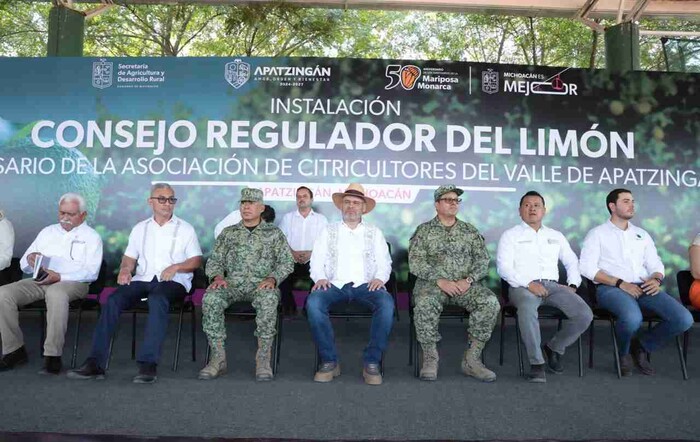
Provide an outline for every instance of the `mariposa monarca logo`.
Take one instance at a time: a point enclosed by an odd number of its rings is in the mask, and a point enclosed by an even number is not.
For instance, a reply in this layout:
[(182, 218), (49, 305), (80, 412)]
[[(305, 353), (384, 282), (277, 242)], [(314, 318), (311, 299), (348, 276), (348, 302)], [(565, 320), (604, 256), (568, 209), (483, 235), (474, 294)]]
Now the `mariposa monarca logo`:
[(393, 89), (400, 84), (405, 90), (412, 90), (421, 75), (421, 69), (414, 65), (407, 65), (403, 66), (399, 65), (387, 65), (385, 76), (390, 80), (388, 85), (385, 86), (385, 90)]

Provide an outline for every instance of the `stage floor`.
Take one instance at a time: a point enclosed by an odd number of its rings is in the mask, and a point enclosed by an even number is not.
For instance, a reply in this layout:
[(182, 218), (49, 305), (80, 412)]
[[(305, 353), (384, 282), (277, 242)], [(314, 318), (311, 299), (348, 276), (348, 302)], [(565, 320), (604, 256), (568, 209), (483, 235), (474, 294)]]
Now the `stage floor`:
[[(500, 376), (495, 384), (484, 384), (460, 375), (459, 363), (464, 346), (464, 323), (443, 322), (439, 380), (430, 384), (414, 379), (412, 367), (408, 366), (408, 317), (405, 311), (395, 325), (386, 358), (384, 386), (368, 387), (361, 382), (361, 354), (369, 331), (369, 320), (335, 321), (335, 329), (343, 374), (329, 385), (312, 382), (314, 349), (305, 319), (284, 320), (284, 336), (279, 372), (274, 382), (258, 383), (254, 382), (254, 322), (228, 322), (229, 373), (214, 381), (197, 381), (196, 376), (203, 363), (205, 347), (204, 334), (197, 328), (197, 362), (191, 362), (189, 321), (184, 324), (179, 371), (170, 371), (175, 343), (175, 320), (173, 316), (155, 386), (131, 384), (137, 366), (130, 358), (130, 316), (124, 315), (110, 370), (105, 381), (74, 381), (62, 376), (40, 376), (38, 314), (22, 313), (21, 320), (31, 361), (19, 369), (0, 374), (0, 393), (4, 403), (0, 415), (0, 440), (112, 441), (119, 435), (139, 437), (212, 438), (234, 439), (369, 440), (495, 440), (700, 439), (700, 422), (693, 417), (700, 403), (700, 347), (691, 339), (688, 369), (691, 380), (683, 381), (675, 347), (671, 344), (651, 357), (659, 374), (650, 378), (639, 374), (618, 380), (613, 370), (610, 332), (607, 323), (596, 323), (595, 369), (585, 368), (585, 377), (578, 378), (576, 346), (565, 354), (566, 372), (561, 375), (548, 375), (547, 384), (529, 384), (518, 376), (513, 320), (507, 320), (505, 364), (498, 366), (498, 327), (486, 350), (485, 362)], [(94, 313), (84, 314), (78, 364), (86, 357), (95, 321)], [(69, 364), (75, 318), (70, 319), (64, 364)], [(542, 335), (548, 338), (555, 329), (555, 322), (544, 322)], [(138, 317), (137, 337), (141, 336), (145, 316)], [(584, 342), (584, 361), (588, 360), (587, 338)]]

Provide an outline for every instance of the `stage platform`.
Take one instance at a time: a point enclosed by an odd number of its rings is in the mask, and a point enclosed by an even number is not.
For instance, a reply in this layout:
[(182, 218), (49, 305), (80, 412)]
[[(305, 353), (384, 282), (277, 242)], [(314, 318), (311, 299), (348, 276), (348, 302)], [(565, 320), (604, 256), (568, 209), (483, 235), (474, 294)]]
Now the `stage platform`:
[[(464, 346), (464, 323), (446, 322), (441, 325), (440, 370), (438, 382), (417, 381), (408, 362), (408, 314), (404, 311), (395, 325), (385, 363), (385, 383), (377, 388), (364, 385), (361, 378), (361, 354), (369, 331), (369, 320), (335, 321), (336, 338), (341, 359), (342, 375), (329, 385), (312, 382), (314, 348), (305, 318), (285, 319), (280, 368), (274, 382), (254, 382), (254, 321), (228, 321), (229, 373), (215, 381), (197, 381), (197, 371), (202, 367), (206, 347), (199, 323), (197, 329), (197, 362), (191, 361), (189, 321), (186, 314), (178, 372), (170, 370), (175, 344), (175, 319), (173, 315), (155, 386), (130, 383), (137, 367), (131, 357), (131, 316), (123, 315), (110, 370), (104, 381), (74, 381), (62, 376), (39, 376), (39, 315), (22, 312), (21, 322), (30, 356), (30, 364), (0, 375), (0, 392), (3, 402), (0, 418), (0, 441), (52, 440), (65, 442), (122, 440), (119, 436), (131, 436), (133, 440), (156, 437), (176, 441), (203, 438), (270, 440), (519, 440), (700, 439), (700, 423), (694, 415), (700, 404), (700, 347), (692, 338), (688, 364), (690, 379), (683, 381), (675, 347), (671, 344), (651, 357), (659, 373), (651, 378), (640, 374), (618, 380), (613, 369), (612, 346), (608, 324), (599, 321), (596, 326), (595, 367), (578, 378), (575, 345), (565, 355), (566, 373), (547, 376), (547, 384), (529, 384), (518, 376), (514, 326), (512, 319), (507, 322), (505, 364), (498, 366), (498, 327), (486, 350), (485, 362), (500, 376), (494, 384), (483, 384), (460, 374), (459, 363)], [(83, 319), (78, 365), (87, 356), (96, 314), (90, 311)], [(64, 363), (69, 363), (75, 317), (70, 319)], [(543, 336), (550, 336), (557, 324), (543, 322)], [(138, 317), (137, 337), (141, 337), (145, 316)], [(588, 347), (584, 343), (584, 358), (587, 363)], [(694, 326), (696, 340), (700, 330)]]

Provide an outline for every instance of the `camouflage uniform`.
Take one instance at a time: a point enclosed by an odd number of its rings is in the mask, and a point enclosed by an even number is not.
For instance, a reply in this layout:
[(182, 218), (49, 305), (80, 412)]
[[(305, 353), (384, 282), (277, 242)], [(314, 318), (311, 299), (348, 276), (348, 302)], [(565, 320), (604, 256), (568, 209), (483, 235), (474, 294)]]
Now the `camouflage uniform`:
[(224, 311), (231, 303), (239, 301), (250, 301), (256, 311), (256, 326), (255, 336), (264, 340), (272, 340), (275, 334), (275, 326), (280, 293), (279, 289), (257, 289), (258, 284), (267, 277), (273, 277), (278, 285), (292, 272), (294, 261), (285, 237), (279, 228), (263, 221), (251, 232), (240, 222), (224, 229), (216, 241), (212, 255), (206, 266), (206, 274), (210, 279), (218, 275), (224, 275), (229, 287), (206, 291), (203, 301), (202, 309), (203, 315), (203, 329), (213, 350), (223, 349), (223, 342), (226, 338)]
[[(437, 217), (419, 226), (410, 241), (409, 252), (409, 269), (417, 278), (413, 294), (415, 328), (418, 342), (424, 345), (434, 344), (440, 340), (438, 329), (439, 318), (445, 303), (454, 304), (467, 309), (470, 313), (468, 331), (471, 338), (484, 343), (488, 341), (496, 322), (500, 308), (499, 302), (495, 294), (479, 282), (487, 275), (489, 258), (483, 238), (475, 227), (460, 220), (450, 227), (445, 227)], [(462, 295), (449, 297), (437, 285), (437, 279), (459, 280), (471, 277), (474, 281), (468, 291)]]

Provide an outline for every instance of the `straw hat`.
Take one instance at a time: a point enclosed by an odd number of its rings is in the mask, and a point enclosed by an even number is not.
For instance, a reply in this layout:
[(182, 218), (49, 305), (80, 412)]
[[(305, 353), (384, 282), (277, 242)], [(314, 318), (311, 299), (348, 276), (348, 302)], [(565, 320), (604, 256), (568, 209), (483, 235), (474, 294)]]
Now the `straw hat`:
[(344, 192), (340, 193), (333, 193), (332, 198), (334, 203), (337, 208), (342, 210), (342, 201), (345, 196), (351, 196), (360, 198), (364, 200), (366, 204), (366, 209), (364, 213), (368, 213), (372, 211), (376, 204), (375, 200), (366, 196), (363, 186), (357, 183), (351, 183)]

